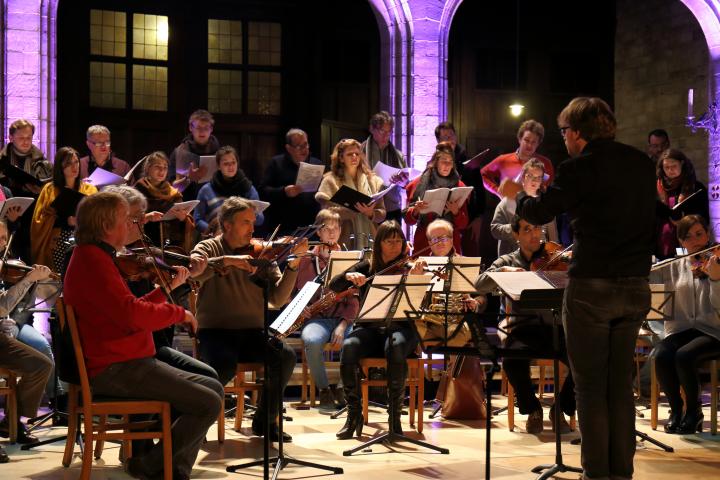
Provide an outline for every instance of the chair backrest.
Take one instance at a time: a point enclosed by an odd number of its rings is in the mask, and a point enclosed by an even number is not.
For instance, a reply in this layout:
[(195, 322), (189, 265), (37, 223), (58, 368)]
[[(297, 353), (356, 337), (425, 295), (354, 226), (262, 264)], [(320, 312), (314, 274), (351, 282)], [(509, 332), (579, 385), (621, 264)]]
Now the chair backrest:
[(64, 300), (61, 296), (57, 301), (56, 306), (60, 320), (61, 328), (65, 330), (69, 330), (72, 341), (81, 389), (83, 405), (88, 406), (92, 403), (92, 398), (88, 376), (77, 324), (73, 307), (64, 303)]

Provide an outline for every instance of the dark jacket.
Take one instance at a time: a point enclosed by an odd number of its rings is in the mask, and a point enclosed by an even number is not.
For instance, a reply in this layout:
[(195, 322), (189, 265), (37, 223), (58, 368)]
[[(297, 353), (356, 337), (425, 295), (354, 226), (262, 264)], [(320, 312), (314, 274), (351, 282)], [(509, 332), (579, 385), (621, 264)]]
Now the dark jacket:
[[(291, 234), (296, 227), (309, 225), (313, 224), (320, 207), (314, 198), (315, 192), (303, 192), (293, 198), (288, 197), (284, 190), (285, 186), (295, 184), (299, 167), (286, 152), (273, 157), (267, 167), (260, 188), (260, 198), (271, 204), (265, 212), (265, 226), (268, 231), (272, 232), (278, 224), (282, 226), (278, 234)], [(305, 162), (315, 165), (323, 165), (322, 161), (311, 156)]]
[(560, 165), (553, 183), (545, 192), (534, 198), (522, 192), (517, 195), (517, 211), (520, 216), (535, 224), (547, 223), (560, 213), (568, 212), (572, 219), (571, 224), (574, 234), (573, 256), (569, 272), (569, 276), (581, 278), (610, 277), (648, 277), (654, 243), (656, 204), (655, 171), (653, 162), (642, 152), (632, 147), (610, 140), (595, 140), (588, 143), (578, 157), (566, 160)]

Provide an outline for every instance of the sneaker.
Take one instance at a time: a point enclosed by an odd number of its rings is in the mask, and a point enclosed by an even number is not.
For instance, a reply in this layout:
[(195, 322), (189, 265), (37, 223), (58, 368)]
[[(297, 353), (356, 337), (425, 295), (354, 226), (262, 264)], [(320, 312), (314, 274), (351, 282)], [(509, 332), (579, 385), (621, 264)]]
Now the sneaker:
[[(565, 415), (561, 412), (559, 420), (560, 434), (567, 434), (573, 432), (569, 424), (565, 419)], [(549, 417), (552, 427), (553, 433), (555, 430), (555, 426), (554, 417), (555, 407), (550, 407)]]
[(330, 414), (334, 413), (337, 409), (333, 396), (332, 391), (328, 388), (324, 388), (319, 390), (319, 409), (320, 413), (325, 414)]
[(543, 413), (542, 409), (529, 413), (526, 425), (526, 432), (530, 434), (540, 434), (543, 430)]

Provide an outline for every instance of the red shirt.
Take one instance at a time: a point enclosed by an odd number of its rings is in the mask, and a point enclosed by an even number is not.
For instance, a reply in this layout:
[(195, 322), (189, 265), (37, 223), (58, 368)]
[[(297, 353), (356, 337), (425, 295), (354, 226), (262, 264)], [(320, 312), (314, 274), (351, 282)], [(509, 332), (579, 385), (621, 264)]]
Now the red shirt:
[(152, 332), (182, 321), (184, 317), (184, 309), (179, 306), (168, 304), (165, 296), (159, 288), (140, 298), (134, 297), (117, 268), (110, 253), (95, 245), (78, 245), (74, 250), (65, 276), (63, 293), (66, 303), (74, 309), (89, 377), (94, 377), (114, 363), (155, 356), (155, 350)]
[[(485, 189), (499, 197), (498, 189), (502, 181), (506, 179), (514, 180), (521, 171), (524, 164), (518, 157), (517, 152), (512, 153), (504, 154), (497, 157), (487, 165), (481, 169), (481, 173)], [(551, 161), (546, 157), (537, 154), (533, 157), (543, 163), (545, 172), (549, 177), (543, 184), (547, 187), (552, 183), (554, 176), (554, 169)]]

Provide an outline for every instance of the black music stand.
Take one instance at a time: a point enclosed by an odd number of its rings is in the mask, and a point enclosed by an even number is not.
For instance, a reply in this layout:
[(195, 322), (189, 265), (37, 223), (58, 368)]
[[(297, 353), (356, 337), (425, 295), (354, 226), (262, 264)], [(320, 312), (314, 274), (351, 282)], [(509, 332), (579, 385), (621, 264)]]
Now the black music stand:
[[(365, 301), (364, 308), (356, 322), (370, 322), (385, 321), (386, 340), (389, 346), (386, 356), (387, 365), (390, 366), (390, 354), (393, 340), (391, 326), (393, 322), (406, 321), (408, 316), (417, 310), (412, 306), (416, 290), (423, 290), (416, 304), (420, 304), (430, 284), (426, 275), (408, 284), (408, 275), (401, 275), (398, 281), (391, 278), (394, 276), (379, 276), (375, 277)], [(449, 450), (418, 440), (410, 438), (394, 431), (395, 409), (389, 408), (390, 417), (388, 431), (354, 448), (343, 451), (343, 456), (349, 456), (359, 451), (368, 449), (372, 445), (384, 442), (391, 444), (397, 441), (407, 442), (445, 454), (449, 454)], [(375, 296), (370, 296), (374, 290), (380, 292)], [(413, 287), (413, 293), (407, 290)]]
[[(455, 257), (420, 257), (424, 260), (445, 258), (446, 260), (438, 270), (432, 273), (444, 282), (440, 291), (435, 291), (435, 284), (429, 295), (432, 302), (432, 295), (438, 293), (445, 296), (444, 308), (442, 314), (444, 318), (443, 327), (442, 347), (448, 347), (448, 338), (453, 338), (460, 333), (464, 322), (460, 321), (451, 333), (449, 329), (449, 315), (462, 315), (449, 312), (450, 294), (472, 293), (476, 291), (474, 284), (476, 280), (471, 280), (467, 274), (472, 273), (477, 278), (481, 267), (480, 256), (475, 261), (473, 257)], [(432, 358), (432, 350), (436, 345), (430, 345), (425, 343), (419, 334), (421, 349)], [(437, 400), (438, 404), (428, 417), (433, 419), (442, 408), (443, 403)], [(444, 354), (444, 372), (448, 368), (447, 354)], [(473, 272), (466, 272), (462, 270), (472, 268)], [(437, 313), (423, 310), (422, 313)], [(413, 320), (421, 317), (413, 315)], [(415, 325), (411, 318), (410, 325)], [(477, 273), (473, 270), (477, 267)], [(430, 263), (428, 267), (432, 270)]]
[[(237, 470), (263, 465), (263, 478), (275, 480), (281, 470), (289, 464), (295, 464), (330, 471), (335, 474), (342, 474), (344, 469), (337, 467), (332, 467), (292, 458), (285, 455), (283, 448), (283, 398), (279, 375), (278, 378), (278, 401), (279, 405), (278, 436), (278, 452), (276, 456), (270, 457), (269, 446), (271, 433), (270, 429), (271, 421), (267, 407), (264, 422), (263, 451), (263, 459), (242, 464), (227, 466), (225, 471), (235, 473)], [(270, 372), (269, 363), (269, 351), (277, 347), (271, 344), (276, 340), (270, 337), (269, 324), (269, 283), (257, 276), (256, 283), (263, 288), (264, 337), (268, 340), (265, 342), (264, 363), (265, 381), (263, 381), (262, 389), (263, 401), (267, 401), (267, 380)], [(306, 227), (299, 227), (292, 236), (303, 239), (308, 238), (319, 229), (321, 225), (313, 225)], [(255, 263), (259, 270), (268, 269), (273, 263), (266, 261)], [(281, 258), (286, 257), (295, 245), (290, 244), (277, 257)], [(271, 462), (275, 466), (271, 478), (269, 469)]]

